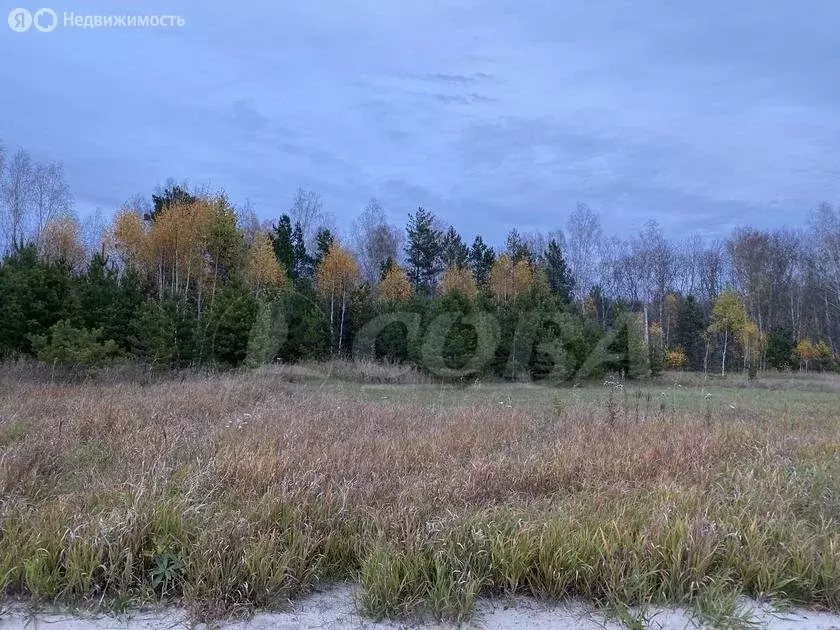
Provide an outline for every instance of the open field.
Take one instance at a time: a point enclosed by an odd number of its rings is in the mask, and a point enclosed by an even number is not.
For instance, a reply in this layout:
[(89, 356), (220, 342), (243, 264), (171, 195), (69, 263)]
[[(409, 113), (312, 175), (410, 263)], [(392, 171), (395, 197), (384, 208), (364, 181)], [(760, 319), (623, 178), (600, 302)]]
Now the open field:
[(122, 609), (173, 597), (197, 619), (245, 615), (257, 608), (279, 608), (319, 584), (355, 581), (361, 610), (372, 619), (425, 616), (458, 621), (470, 617), (479, 596), (529, 596), (552, 601), (572, 597), (592, 601), (629, 626), (640, 623), (654, 606), (677, 603), (712, 624), (738, 622), (740, 596), (831, 610), (840, 610), (840, 382), (832, 376), (766, 375), (753, 384), (738, 379), (705, 381), (695, 375), (667, 376), (654, 383), (592, 384), (560, 389), (524, 384), (479, 383), (460, 387), (429, 383), (415, 374), (399, 375), (391, 385), (386, 374), (355, 374), (344, 365), (324, 370), (274, 367), (252, 373), (185, 377), (144, 385), (133, 382), (50, 383), (9, 367), (0, 376), (0, 577), (5, 593), (48, 604), (57, 600), (84, 606)]

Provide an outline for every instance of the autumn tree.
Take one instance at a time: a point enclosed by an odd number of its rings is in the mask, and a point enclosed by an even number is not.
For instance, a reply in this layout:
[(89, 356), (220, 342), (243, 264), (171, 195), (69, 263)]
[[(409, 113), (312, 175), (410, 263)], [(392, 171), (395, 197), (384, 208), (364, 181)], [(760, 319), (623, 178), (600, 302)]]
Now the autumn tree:
[(306, 246), (310, 251), (314, 250), (317, 233), (327, 219), (323, 207), (323, 203), (319, 193), (299, 187), (296, 192), (288, 213), (292, 223), (300, 225), (304, 242)]
[(267, 234), (261, 233), (256, 235), (250, 248), (248, 270), (248, 279), (256, 296), (262, 296), (283, 289), (288, 282), (286, 271), (275, 255), (271, 240)]
[(3, 177), (0, 181), (0, 208), (6, 240), (5, 246), (13, 247), (24, 244), (27, 239), (29, 223), (31, 219), (32, 209), (32, 186), (34, 165), (31, 157), (24, 149), (19, 149), (9, 161), (5, 173), (0, 173)]
[(756, 322), (748, 318), (747, 319), (741, 329), (737, 334), (737, 338), (743, 350), (744, 358), (744, 369), (749, 369), (752, 375), (757, 368), (759, 361), (763, 351), (763, 345), (762, 341), (766, 338), (760, 330)]
[(144, 219), (140, 210), (125, 208), (115, 216), (111, 230), (115, 247), (124, 259), (143, 272), (157, 289), (159, 300), (166, 296), (185, 303), (192, 297), (196, 314), (200, 319), (206, 301), (213, 305), (217, 286), (240, 271), (245, 261), (244, 237), (237, 227), (236, 214), (223, 195), (213, 197), (198, 197), (187, 205), (174, 202), (158, 204), (160, 209), (154, 213), (154, 220)]
[(47, 220), (41, 230), (39, 241), (39, 248), (42, 255), (47, 262), (66, 264), (70, 269), (79, 270), (84, 266), (86, 255), (85, 249), (82, 242), (81, 227), (76, 217), (70, 213)]
[(438, 288), (438, 294), (444, 296), (456, 291), (470, 300), (474, 299), (477, 293), (477, 288), (475, 280), (471, 271), (465, 267), (450, 266), (444, 273)]
[(532, 287), (534, 280), (534, 274), (529, 264), (524, 260), (514, 262), (506, 253), (496, 261), (491, 268), (489, 276), (489, 288), (494, 297), (500, 301), (506, 302), (527, 291)]
[(712, 321), (708, 331), (723, 335), (723, 343), (721, 365), (721, 375), (724, 376), (726, 372), (726, 361), (729, 342), (732, 337), (741, 333), (748, 320), (742, 301), (733, 291), (727, 290), (722, 293), (715, 303), (712, 312)]
[(188, 191), (186, 184), (176, 184), (171, 178), (164, 188), (157, 193), (152, 195), (153, 208), (143, 217), (145, 220), (152, 221), (156, 219), (157, 215), (173, 206), (188, 206), (197, 201), (196, 197)]
[(358, 284), (360, 277), (359, 267), (352, 254), (337, 243), (332, 243), (316, 271), (316, 278), (319, 290), (329, 300), (330, 318), (330, 330), (335, 334), (335, 321), (336, 300), (340, 298), (340, 314), (337, 347), (338, 353), (342, 351), (348, 297), (353, 288)]
[(395, 302), (404, 302), (410, 300), (413, 294), (413, 288), (404, 269), (393, 262), (385, 272), (382, 279), (378, 285), (378, 295), (380, 300)]

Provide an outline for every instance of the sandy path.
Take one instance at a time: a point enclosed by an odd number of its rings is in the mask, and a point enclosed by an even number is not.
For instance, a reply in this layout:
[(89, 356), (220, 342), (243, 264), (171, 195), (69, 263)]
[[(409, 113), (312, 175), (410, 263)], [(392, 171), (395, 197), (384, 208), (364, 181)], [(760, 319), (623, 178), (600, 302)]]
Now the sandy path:
[[(413, 624), (389, 622), (375, 623), (358, 616), (351, 588), (335, 587), (315, 594), (296, 603), (293, 611), (282, 613), (259, 613), (247, 622), (226, 622), (209, 626), (226, 630), (388, 630), (404, 628), (437, 628), (442, 626), (433, 623)], [(619, 624), (607, 621), (584, 606), (549, 606), (523, 598), (512, 607), (499, 600), (483, 600), (479, 602), (477, 616), (465, 627), (492, 630), (508, 629), (529, 630), (552, 628), (567, 628), (573, 630), (602, 630), (606, 628), (621, 628)], [(184, 612), (174, 609), (137, 611), (126, 617), (99, 616), (87, 617), (75, 614), (40, 613), (31, 615), (18, 605), (0, 612), (0, 628), (11, 630), (49, 629), (54, 630), (162, 630), (197, 627), (190, 625)], [(773, 630), (840, 630), (840, 615), (836, 614), (798, 610), (775, 614), (769, 607), (756, 605), (754, 618), (758, 627)], [(661, 610), (651, 617), (649, 627), (672, 630), (696, 627), (690, 616), (681, 610)], [(209, 628), (202, 624), (197, 628)]]

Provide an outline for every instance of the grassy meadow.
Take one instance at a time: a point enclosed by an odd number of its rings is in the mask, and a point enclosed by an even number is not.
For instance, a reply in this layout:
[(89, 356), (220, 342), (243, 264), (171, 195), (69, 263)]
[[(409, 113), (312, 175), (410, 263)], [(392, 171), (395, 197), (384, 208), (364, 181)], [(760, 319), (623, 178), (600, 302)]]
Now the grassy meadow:
[(279, 608), (318, 585), (348, 580), (358, 584), (359, 608), (372, 618), (429, 616), (456, 621), (468, 618), (479, 595), (527, 595), (546, 600), (583, 597), (634, 625), (649, 605), (682, 604), (710, 623), (738, 623), (741, 596), (840, 610), (840, 376), (766, 373), (753, 382), (741, 377), (703, 380), (702, 375), (668, 374), (652, 382), (602, 382), (559, 388), (523, 383), (436, 384), (409, 369), (339, 363), (304, 367), (273, 366), (250, 372), (158, 378), (112, 375), (74, 384), (25, 365), (0, 367), (0, 586), (6, 594), (30, 601), (123, 609), (159, 600), (180, 600), (198, 620), (245, 615), (257, 608)]

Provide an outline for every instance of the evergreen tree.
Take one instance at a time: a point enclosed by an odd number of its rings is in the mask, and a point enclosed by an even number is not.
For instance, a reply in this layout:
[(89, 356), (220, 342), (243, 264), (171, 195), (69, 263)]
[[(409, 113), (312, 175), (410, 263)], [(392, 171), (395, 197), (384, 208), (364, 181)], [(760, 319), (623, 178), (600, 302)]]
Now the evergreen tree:
[(444, 269), (453, 268), (461, 268), (467, 265), (469, 255), (469, 251), (462, 239), (453, 226), (449, 226), (441, 241), (441, 262)]
[(153, 207), (150, 213), (145, 214), (143, 218), (147, 221), (155, 221), (158, 215), (173, 206), (187, 206), (196, 202), (197, 198), (179, 185), (170, 183), (166, 188), (157, 195), (152, 195)]
[(95, 329), (91, 330), (75, 327), (69, 320), (61, 320), (51, 327), (47, 335), (32, 335), (31, 339), (34, 351), (39, 360), (49, 363), (65, 366), (77, 366), (92, 367), (104, 364), (118, 356), (119, 350), (115, 342), (109, 339), (102, 341), (103, 334), (102, 329)]
[(0, 269), (0, 354), (7, 355), (13, 353), (32, 353), (31, 335), (45, 335), (53, 325), (62, 320), (78, 321), (78, 305), (75, 283), (69, 267), (62, 263), (49, 264), (40, 259), (34, 246), (17, 247), (4, 259)]
[(433, 295), (438, 276), (444, 269), (441, 263), (442, 243), (442, 236), (440, 232), (435, 226), (435, 216), (430, 212), (421, 207), (414, 214), (409, 216), (409, 222), (407, 228), (408, 243), (406, 249), (408, 268), (408, 276), (418, 289), (423, 292), (429, 297)]
[(389, 255), (382, 263), (380, 267), (380, 273), (379, 278), (380, 282), (386, 278), (391, 270), (396, 266), (396, 261)]
[(623, 312), (617, 315), (612, 339), (608, 346), (608, 351), (611, 356), (605, 363), (605, 367), (610, 371), (614, 371), (627, 378), (639, 378), (647, 375), (649, 371), (649, 350), (645, 344), (643, 331), (644, 327), (636, 313)]
[(231, 283), (225, 286), (217, 297), (211, 317), (208, 333), (209, 356), (215, 361), (233, 367), (240, 365), (248, 356), (250, 334), (255, 324), (259, 309), (258, 301), (243, 287)]
[(174, 364), (175, 354), (175, 324), (170, 312), (161, 302), (149, 298), (138, 310), (129, 327), (130, 334), (129, 339), (132, 353), (146, 363), (157, 368), (168, 368)]
[(321, 227), (316, 234), (316, 251), (312, 261), (314, 268), (318, 267), (335, 241), (335, 237), (329, 229), (325, 227)]
[(490, 271), (496, 259), (493, 249), (485, 244), (481, 236), (476, 236), (468, 255), (468, 262), (478, 286), (485, 286), (489, 278)]
[(794, 351), (795, 347), (792, 333), (788, 328), (776, 327), (771, 330), (767, 336), (766, 359), (768, 366), (779, 370), (790, 369), (795, 362), (794, 355)]
[(296, 222), (292, 231), (291, 240), (294, 268), (292, 278), (311, 277), (313, 272), (313, 261), (311, 256), (307, 253), (303, 231), (299, 222)]
[(310, 280), (296, 282), (296, 291), (290, 291), (283, 295), (281, 305), (282, 310), (281, 314), (285, 319), (285, 324), (288, 332), (281, 341), (278, 355), (281, 360), (288, 362), (294, 362), (304, 359), (321, 359), (329, 353), (331, 334), (329, 321), (320, 305), (321, 300)]
[(78, 291), (80, 308), (80, 319), (86, 329), (101, 329), (104, 339), (114, 341), (123, 350), (130, 350), (130, 332), (126, 324), (134, 319), (136, 312), (142, 304), (143, 298), (139, 278), (130, 266), (121, 276), (116, 267), (107, 263), (107, 258), (100, 253), (96, 253), (90, 260), (87, 271), (80, 279)]
[(290, 217), (286, 213), (280, 217), (276, 225), (273, 226), (271, 234), (272, 245), (277, 259), (283, 266), (290, 278), (294, 278), (295, 270), (295, 254), (293, 242), (293, 229)]
[(551, 239), (544, 254), (546, 272), (550, 289), (554, 293), (559, 295), (565, 302), (572, 302), (572, 291), (574, 287), (574, 280), (563, 256), (560, 245), (555, 239)]
[(534, 253), (529, 245), (514, 227), (508, 234), (506, 238), (505, 248), (508, 256), (515, 262), (524, 261), (530, 264), (534, 264)]
[(705, 314), (701, 306), (693, 296), (689, 295), (678, 307), (676, 328), (674, 339), (676, 346), (682, 348), (686, 356), (686, 362), (688, 369), (699, 371), (703, 369), (705, 350), (704, 334), (708, 324)]

